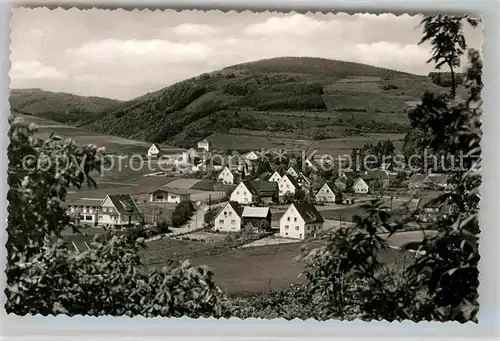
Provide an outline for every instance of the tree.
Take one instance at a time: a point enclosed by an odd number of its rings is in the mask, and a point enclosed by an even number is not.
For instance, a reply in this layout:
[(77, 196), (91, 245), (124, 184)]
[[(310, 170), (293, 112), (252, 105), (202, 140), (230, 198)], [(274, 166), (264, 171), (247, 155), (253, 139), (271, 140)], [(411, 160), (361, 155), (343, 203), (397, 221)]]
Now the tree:
[(68, 249), (61, 237), (61, 231), (73, 225), (66, 212), (64, 203), (69, 185), (80, 188), (83, 182), (94, 184), (90, 176), (92, 170), (99, 169), (100, 151), (95, 146), (79, 147), (71, 141), (61, 142), (53, 135), (45, 142), (33, 137), (34, 129), (20, 122), (11, 120), (8, 175), (9, 191), (7, 261), (6, 312), (20, 315), (31, 314), (105, 315), (154, 316), (180, 317), (185, 315), (193, 317), (229, 316), (224, 297), (213, 281), (212, 273), (204, 267), (191, 267), (187, 262), (180, 264), (172, 263), (162, 269), (145, 273), (138, 254), (139, 243), (111, 233), (91, 243), (91, 250), (77, 254)]
[(430, 41), (432, 48), (432, 56), (428, 62), (434, 62), (437, 69), (440, 69), (443, 65), (447, 65), (450, 69), (452, 86), (451, 93), (453, 99), (456, 93), (456, 83), (454, 69), (460, 66), (460, 59), (467, 47), (462, 25), (465, 19), (472, 27), (478, 26), (479, 20), (467, 16), (457, 17), (453, 17), (439, 14), (424, 17), (421, 22), (423, 28), (424, 34), (419, 44)]
[[(466, 73), (465, 84), (468, 97), (462, 102), (448, 96), (438, 96), (428, 93), (424, 94), (421, 105), (416, 109), (418, 114), (409, 115), (414, 128), (423, 132), (418, 148), (428, 148), (435, 152), (443, 151), (454, 154), (461, 150), (466, 156), (463, 169), (449, 171), (455, 188), (435, 199), (436, 203), (448, 202), (450, 211), (426, 228), (436, 230), (436, 235), (426, 235), (423, 241), (410, 246), (418, 251), (409, 267), (402, 267), (396, 271), (382, 265), (378, 258), (381, 251), (387, 250), (387, 246), (377, 233), (382, 228), (392, 233), (403, 229), (410, 223), (419, 223), (419, 209), (407, 216), (399, 217), (391, 214), (377, 200), (364, 207), (368, 215), (364, 218), (356, 217), (356, 227), (351, 229), (339, 229), (326, 237), (328, 241), (325, 248), (313, 251), (304, 259), (310, 260), (307, 273), (310, 284), (310, 294), (320, 310), (318, 313), (321, 319), (335, 317), (396, 320), (411, 319), (415, 321), (427, 320), (468, 322), (477, 321), (478, 303), (478, 238), (479, 232), (478, 217), (479, 187), (481, 183), (480, 167), (481, 163), (480, 148), (481, 132), (480, 128), (481, 102), (480, 93), (482, 88), (481, 75), (482, 64), (478, 51), (469, 50), (469, 67)], [(355, 288), (347, 295), (346, 288)], [(443, 19), (441, 25), (448, 23), (448, 19)], [(443, 28), (435, 27), (438, 32)]]

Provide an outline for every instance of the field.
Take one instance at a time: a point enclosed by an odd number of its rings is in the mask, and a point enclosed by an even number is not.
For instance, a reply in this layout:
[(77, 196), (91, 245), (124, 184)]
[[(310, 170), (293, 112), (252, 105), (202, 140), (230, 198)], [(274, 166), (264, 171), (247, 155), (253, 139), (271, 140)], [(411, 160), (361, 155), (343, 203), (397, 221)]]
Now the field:
[[(108, 154), (118, 154), (122, 155), (126, 154), (130, 155), (135, 154), (142, 155), (146, 155), (151, 143), (142, 141), (138, 141), (120, 137), (101, 134), (93, 132), (47, 119), (30, 115), (16, 113), (15, 116), (21, 118), (29, 123), (35, 123), (38, 127), (38, 132), (36, 136), (44, 139), (48, 138), (51, 132), (65, 139), (70, 138), (83, 145), (92, 144), (105, 147)], [(182, 149), (166, 145), (161, 145), (162, 149), (168, 149), (174, 151), (182, 151)]]
[(400, 150), (403, 144), (404, 134), (389, 133), (385, 134), (372, 133), (363, 135), (333, 139), (320, 140), (318, 141), (303, 139), (294, 139), (281, 136), (273, 137), (273, 133), (262, 132), (257, 134), (241, 131), (233, 133), (219, 133), (211, 135), (207, 139), (215, 149), (222, 150), (240, 150), (240, 151), (282, 148), (289, 150), (304, 151), (308, 149), (307, 156), (316, 151), (313, 157), (317, 158), (326, 154), (334, 156), (343, 155), (350, 155), (353, 148), (362, 148), (365, 144), (370, 143), (375, 144), (380, 141), (387, 140), (392, 140), (397, 150)]

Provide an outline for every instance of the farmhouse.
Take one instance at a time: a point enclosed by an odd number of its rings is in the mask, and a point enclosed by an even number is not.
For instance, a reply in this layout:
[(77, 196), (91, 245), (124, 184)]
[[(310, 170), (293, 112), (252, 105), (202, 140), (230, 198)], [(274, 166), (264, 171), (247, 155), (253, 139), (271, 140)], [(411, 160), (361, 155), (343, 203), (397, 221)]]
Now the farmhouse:
[(221, 172), (218, 176), (218, 181), (222, 182), (224, 184), (234, 184), (236, 179), (235, 178), (235, 174), (226, 166)]
[(124, 226), (140, 222), (141, 218), (141, 213), (135, 202), (130, 195), (116, 194), (111, 195), (107, 195), (100, 205), (98, 223), (102, 225)]
[(300, 188), (300, 186), (295, 179), (291, 176), (287, 174), (285, 174), (278, 183), (279, 195), (280, 198), (288, 193), (294, 194), (296, 190)]
[(316, 202), (333, 203), (342, 203), (342, 196), (341, 192), (333, 182), (325, 182), (321, 188), (318, 191), (315, 196), (315, 198)]
[(278, 185), (275, 183), (270, 183), (258, 181), (242, 181), (235, 189), (231, 194), (230, 200), (237, 202), (241, 204), (254, 204), (260, 201), (265, 202), (271, 202), (276, 201), (278, 193)]
[(207, 152), (211, 151), (210, 150), (210, 144), (206, 139), (202, 139), (204, 140), (199, 141), (197, 145), (198, 148), (201, 149), (205, 150)]
[(307, 203), (292, 203), (288, 208), (280, 219), (280, 237), (299, 239), (301, 240), (317, 236), (316, 232), (322, 229), (324, 221), (323, 218), (314, 205)]
[(257, 228), (271, 228), (271, 215), (272, 217), (271, 211), (269, 207), (245, 207), (242, 214), (243, 224), (244, 228), (250, 227)]
[(98, 224), (98, 213), (99, 209), (102, 199), (93, 199), (90, 198), (86, 199), (80, 199), (72, 200), (68, 202), (68, 213), (73, 216), (76, 216), (77, 220), (82, 224), (88, 224), (94, 226)]
[(182, 201), (191, 200), (191, 192), (189, 189), (175, 188), (162, 188), (149, 193), (149, 201), (154, 202), (179, 203)]
[(358, 178), (355, 182), (352, 188), (354, 192), (354, 193), (361, 194), (365, 194), (369, 192), (369, 186), (362, 178)]
[(268, 182), (274, 182), (278, 183), (281, 179), (282, 178), (278, 171), (275, 171), (270, 177), (268, 180)]
[(293, 177), (293, 178), (297, 178), (299, 175), (299, 171), (296, 167), (292, 166), (286, 171), (286, 175), (287, 174)]
[(220, 212), (215, 218), (214, 223), (214, 230), (218, 231), (229, 232), (235, 232), (241, 230), (242, 222), (242, 218), (243, 208), (238, 203), (230, 201), (224, 207)]
[(158, 145), (154, 144), (152, 144), (148, 150), (148, 157), (158, 157), (160, 155), (161, 151), (160, 147)]

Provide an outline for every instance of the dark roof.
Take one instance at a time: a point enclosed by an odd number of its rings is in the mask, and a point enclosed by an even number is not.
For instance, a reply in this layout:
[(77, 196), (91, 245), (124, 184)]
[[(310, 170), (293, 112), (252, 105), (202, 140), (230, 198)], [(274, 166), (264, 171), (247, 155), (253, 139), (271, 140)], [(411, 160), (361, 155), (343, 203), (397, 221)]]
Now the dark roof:
[(300, 186), (296, 179), (292, 176), (288, 174), (286, 174), (282, 177), (285, 177), (285, 175), (294, 186), (295, 188), (299, 188)]
[(185, 194), (192, 194), (197, 192), (190, 189), (182, 188), (173, 188), (165, 187), (161, 190), (164, 190), (169, 193), (178, 194), (180, 195)]
[[(267, 197), (275, 195), (278, 191), (278, 184), (275, 182), (267, 182), (251, 180), (252, 181), (245, 181), (245, 185), (249, 184), (256, 192), (259, 196)], [(249, 189), (251, 192), (250, 188)]]
[(85, 199), (81, 198), (83, 199), (77, 199), (69, 200), (67, 201), (67, 205), (72, 206), (94, 206), (94, 207), (98, 206), (102, 203), (102, 199)]
[(116, 209), (120, 214), (138, 214), (140, 213), (133, 199), (130, 195), (118, 194), (114, 194), (116, 195), (109, 195), (109, 197)]
[(386, 179), (390, 179), (388, 173), (385, 171), (379, 170), (375, 170), (373, 171), (366, 172), (368, 173), (363, 176), (364, 181), (365, 180)]
[[(331, 182), (325, 182), (326, 185), (331, 189), (333, 193), (337, 194), (341, 194), (341, 192), (339, 188), (334, 184), (336, 183), (329, 181)], [(324, 186), (323, 184), (322, 188)]]
[(324, 221), (323, 217), (321, 215), (314, 205), (309, 203), (303, 202), (301, 203), (296, 203), (292, 204), (296, 208), (298, 212), (307, 224), (312, 223), (323, 223)]
[(238, 215), (238, 216), (242, 217), (243, 212), (244, 208), (239, 203), (232, 201), (228, 202), (228, 203)]

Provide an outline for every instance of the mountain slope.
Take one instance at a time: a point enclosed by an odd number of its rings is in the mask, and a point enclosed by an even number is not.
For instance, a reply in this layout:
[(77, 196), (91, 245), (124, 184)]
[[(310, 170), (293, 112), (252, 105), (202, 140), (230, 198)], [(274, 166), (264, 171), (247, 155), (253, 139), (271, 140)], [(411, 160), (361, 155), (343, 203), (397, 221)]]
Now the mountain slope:
[(430, 78), (361, 64), (317, 58), (286, 57), (269, 59), (235, 65), (183, 81), (129, 101), (112, 104), (95, 115), (88, 115), (83, 128), (93, 131), (146, 141), (172, 144), (183, 147), (192, 146), (195, 141), (217, 133), (251, 134), (255, 132), (276, 136), (318, 140), (372, 133), (401, 133), (407, 129), (407, 109), (418, 100), (426, 90), (439, 91), (447, 90), (434, 84)]
[(80, 123), (94, 120), (99, 117), (99, 113), (108, 108), (119, 103), (121, 101), (99, 97), (88, 97), (65, 93), (59, 93), (37, 89), (13, 89), (10, 93), (10, 102), (11, 110), (17, 112), (54, 120), (63, 123)]

